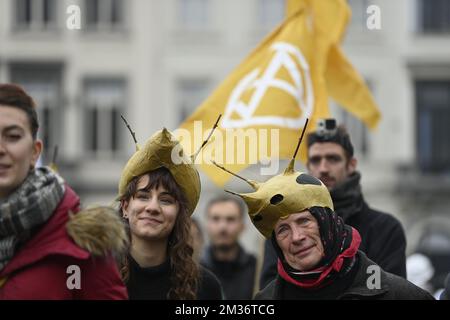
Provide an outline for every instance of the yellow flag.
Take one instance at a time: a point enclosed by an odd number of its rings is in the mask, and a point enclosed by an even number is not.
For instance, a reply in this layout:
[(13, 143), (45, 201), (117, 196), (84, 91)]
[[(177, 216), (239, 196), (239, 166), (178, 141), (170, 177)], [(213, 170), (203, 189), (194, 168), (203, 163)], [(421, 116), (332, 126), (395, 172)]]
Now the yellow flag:
[(319, 33), (328, 32), (331, 43), (328, 53), (328, 60), (326, 68), (325, 76), (328, 94), (338, 104), (361, 120), (371, 129), (375, 128), (380, 119), (380, 112), (364, 80), (345, 57), (339, 46), (350, 18), (350, 11), (346, 0), (329, 0), (325, 1), (303, 0), (287, 0), (286, 7), (286, 16), (288, 17), (293, 14), (303, 6), (305, 2), (310, 6), (314, 14), (316, 23), (316, 28)]
[[(230, 179), (230, 175), (210, 164), (212, 159), (231, 171), (238, 172), (250, 165), (269, 158), (291, 158), (306, 119), (310, 119), (308, 131), (313, 130), (317, 119), (329, 116), (327, 87), (331, 86), (334, 93), (339, 88), (336, 84), (337, 76), (330, 82), (326, 77), (330, 69), (330, 64), (335, 68), (335, 62), (344, 60), (339, 51), (330, 58), (331, 48), (340, 41), (349, 15), (347, 6), (339, 6), (343, 2), (336, 0), (317, 1), (302, 0), (295, 2), (295, 10), (289, 14), (285, 21), (268, 36), (262, 42), (216, 89), (181, 126), (174, 134), (178, 136), (185, 152), (195, 153), (213, 126), (219, 114), (223, 117), (210, 142), (202, 151), (196, 160), (203, 170), (217, 185), (222, 186)], [(279, 173), (277, 169), (272, 172), (268, 164), (263, 173), (271, 176)], [(340, 79), (351, 78), (352, 73), (343, 73)], [(305, 158), (305, 142), (299, 154)], [(336, 93), (341, 100), (346, 98), (343, 94)], [(331, 5), (322, 7), (318, 3), (327, 3)]]
[(266, 157), (288, 158), (292, 156), (300, 131), (304, 124), (306, 118), (314, 118), (316, 114), (323, 116), (328, 116), (327, 97), (323, 75), (328, 57), (323, 50), (325, 46), (315, 34), (312, 25), (310, 11), (305, 6), (275, 30), (233, 71), (202, 105), (180, 126), (190, 134), (185, 136), (177, 131), (173, 133), (178, 136), (185, 152), (195, 153), (207, 133), (202, 131), (212, 128), (219, 114), (223, 116), (218, 128), (214, 133), (212, 140), (199, 155), (196, 161), (210, 178), (217, 184), (222, 186), (230, 179), (230, 175), (209, 164), (212, 159), (234, 172), (238, 172), (253, 163)]

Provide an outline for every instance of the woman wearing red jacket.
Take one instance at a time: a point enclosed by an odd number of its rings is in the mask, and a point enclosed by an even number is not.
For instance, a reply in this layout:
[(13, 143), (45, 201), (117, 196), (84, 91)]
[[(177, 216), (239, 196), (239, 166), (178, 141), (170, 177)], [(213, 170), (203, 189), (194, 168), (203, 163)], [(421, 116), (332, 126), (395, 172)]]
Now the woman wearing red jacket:
[(126, 235), (120, 219), (106, 208), (100, 208), (79, 212), (79, 198), (60, 176), (48, 168), (34, 168), (42, 148), (42, 142), (37, 139), (38, 121), (34, 101), (17, 85), (5, 84), (0, 86), (0, 300), (5, 299), (127, 299), (127, 292), (122, 282), (112, 254), (123, 249), (126, 243)]

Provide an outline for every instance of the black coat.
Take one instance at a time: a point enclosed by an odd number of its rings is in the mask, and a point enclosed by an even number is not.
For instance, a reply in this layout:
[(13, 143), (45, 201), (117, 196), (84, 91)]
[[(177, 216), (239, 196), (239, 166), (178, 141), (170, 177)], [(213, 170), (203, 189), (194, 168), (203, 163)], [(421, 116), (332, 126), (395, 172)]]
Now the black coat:
[[(140, 267), (136, 261), (129, 255), (129, 262), (130, 272), (127, 287), (130, 300), (166, 300), (168, 292), (172, 286), (171, 281), (171, 269), (169, 260), (158, 266), (144, 268)], [(197, 300), (222, 300), (223, 296), (222, 289), (219, 281), (213, 273), (205, 268), (200, 266), (200, 272), (199, 285), (197, 291)]]
[(253, 255), (246, 253), (242, 247), (239, 247), (239, 253), (236, 260), (228, 262), (222, 262), (215, 259), (209, 246), (205, 251), (200, 263), (214, 273), (221, 283), (224, 293), (225, 299), (234, 300), (246, 299), (248, 300), (252, 298), (254, 294), (254, 290), (256, 267), (256, 259)]
[[(341, 285), (342, 290), (333, 290), (334, 282), (327, 286), (314, 292), (299, 288), (287, 282), (279, 276), (273, 280), (262, 290), (256, 294), (255, 300), (279, 300), (282, 296), (285, 299), (310, 299), (309, 292), (314, 299), (360, 300), (435, 300), (429, 293), (406, 280), (393, 274), (384, 271), (380, 268), (380, 279), (378, 288), (368, 288), (367, 283), (373, 283), (369, 277), (373, 277), (374, 273), (368, 267), (377, 265), (362, 252), (360, 250), (357, 255), (357, 263), (354, 268), (356, 268), (352, 275), (346, 275), (343, 279), (349, 282), (344, 286)], [(288, 291), (289, 285), (291, 287)]]
[[(406, 278), (406, 257), (405, 253), (406, 247), (406, 238), (401, 224), (396, 218), (389, 214), (369, 208), (366, 202), (363, 199), (362, 209), (358, 212), (352, 215), (344, 222), (358, 230), (362, 239), (361, 244), (359, 249), (367, 254), (369, 259), (373, 260), (386, 271), (397, 275)], [(274, 279), (277, 273), (276, 262), (277, 264), (277, 256), (270, 240), (266, 240), (264, 258), (260, 281), (260, 287), (264, 288), (270, 281)]]
[(406, 278), (406, 237), (401, 223), (393, 216), (389, 214), (369, 208), (366, 202), (364, 202), (362, 211), (358, 214), (348, 218), (345, 223), (353, 227), (359, 231), (362, 239), (360, 250), (366, 253), (368, 258), (374, 261), (386, 271), (397, 275)]

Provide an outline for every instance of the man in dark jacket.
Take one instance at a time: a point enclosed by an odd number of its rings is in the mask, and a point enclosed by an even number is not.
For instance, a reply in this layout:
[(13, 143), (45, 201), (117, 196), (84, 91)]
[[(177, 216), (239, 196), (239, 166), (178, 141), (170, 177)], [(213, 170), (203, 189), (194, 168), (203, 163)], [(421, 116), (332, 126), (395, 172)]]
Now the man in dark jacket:
[[(343, 219), (345, 223), (357, 229), (361, 236), (362, 240), (360, 248), (368, 257), (387, 271), (402, 277), (406, 278), (406, 238), (400, 222), (392, 215), (370, 208), (363, 198), (360, 183), (361, 175), (356, 169), (357, 165), (349, 135), (343, 127), (335, 127), (335, 121), (327, 120), (328, 129), (320, 126), (317, 131), (308, 135), (308, 160), (307, 167), (310, 174), (319, 179), (326, 185), (331, 194), (336, 212)], [(266, 240), (265, 247), (265, 253), (260, 282), (261, 289), (276, 277), (276, 254), (271, 243)]]
[(236, 300), (239, 299), (251, 299), (254, 294), (254, 289), (256, 269), (256, 259), (253, 255), (246, 252), (239, 244), (239, 238), (244, 228), (245, 224), (244, 220), (245, 210), (244, 204), (236, 198), (226, 197), (219, 197), (210, 201), (207, 207), (207, 231), (210, 241), (210, 245), (206, 248), (203, 256), (201, 260), (201, 264), (213, 272), (220, 279), (226, 299)]

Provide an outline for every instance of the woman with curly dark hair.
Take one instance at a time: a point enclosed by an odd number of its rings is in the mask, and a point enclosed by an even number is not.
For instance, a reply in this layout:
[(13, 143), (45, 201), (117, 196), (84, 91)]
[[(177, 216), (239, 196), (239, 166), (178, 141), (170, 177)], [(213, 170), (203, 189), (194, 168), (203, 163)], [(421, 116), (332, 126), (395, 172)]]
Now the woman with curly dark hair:
[(191, 234), (191, 215), (198, 201), (200, 189), (200, 182), (197, 172), (192, 164), (186, 163), (175, 164), (172, 158), (172, 149), (179, 145), (166, 129), (158, 132), (150, 139), (142, 150), (138, 150), (125, 167), (119, 188), (119, 195), (121, 213), (129, 228), (130, 244), (129, 253), (121, 260), (121, 271), (122, 277), (127, 286), (130, 299), (222, 299), (222, 291), (219, 281), (210, 271), (198, 265), (193, 256), (193, 242)]

